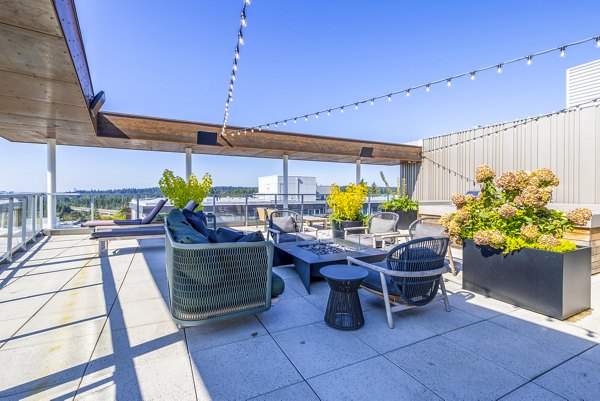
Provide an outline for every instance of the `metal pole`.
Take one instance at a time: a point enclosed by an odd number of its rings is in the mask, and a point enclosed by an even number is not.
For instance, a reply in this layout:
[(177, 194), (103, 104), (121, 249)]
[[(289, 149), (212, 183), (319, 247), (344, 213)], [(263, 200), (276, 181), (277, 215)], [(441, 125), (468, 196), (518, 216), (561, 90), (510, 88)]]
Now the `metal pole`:
[(34, 241), (35, 242), (37, 234), (36, 232), (37, 206), (37, 197), (38, 196), (35, 195), (31, 196), (32, 208), (32, 237)]
[(371, 195), (369, 194), (367, 198), (368, 202), (367, 207), (367, 215), (370, 215), (371, 213)]
[(54, 195), (56, 192), (56, 139), (49, 138), (47, 144), (47, 226), (46, 224), (47, 229), (53, 229), (56, 225), (56, 196)]
[(288, 201), (288, 190), (289, 192), (288, 183), (288, 155), (283, 155), (283, 208), (287, 210), (289, 206)]
[(304, 194), (302, 194), (301, 196), (300, 194), (301, 200), (301, 209), (300, 213), (301, 215), (301, 219), (303, 219), (304, 203)]
[(14, 216), (13, 217), (14, 207), (14, 198), (9, 198), (8, 212), (8, 216), (7, 229), (8, 229), (7, 236), (7, 260), (12, 263), (12, 247)]
[(359, 184), (361, 181), (361, 160), (359, 159), (357, 160), (356, 161), (356, 184)]
[(94, 200), (94, 196), (92, 195), (91, 194), (90, 201), (90, 211), (91, 213), (90, 220), (94, 220), (95, 210)]
[(248, 206), (248, 195), (245, 195), (245, 226), (248, 226), (249, 215)]
[(212, 200), (213, 213), (214, 217), (215, 227), (216, 228), (217, 215), (216, 204), (216, 195), (213, 195)]
[(22, 250), (26, 250), (27, 221), (27, 207), (28, 203), (27, 201), (27, 197), (24, 197), (21, 201), (21, 211), (22, 215), (21, 228), (21, 248)]
[(136, 219), (140, 219), (140, 210), (139, 195), (137, 195), (136, 198)]
[(190, 148), (185, 148), (186, 162), (186, 177), (185, 175), (186, 182), (189, 182), (189, 178), (192, 173), (192, 149)]

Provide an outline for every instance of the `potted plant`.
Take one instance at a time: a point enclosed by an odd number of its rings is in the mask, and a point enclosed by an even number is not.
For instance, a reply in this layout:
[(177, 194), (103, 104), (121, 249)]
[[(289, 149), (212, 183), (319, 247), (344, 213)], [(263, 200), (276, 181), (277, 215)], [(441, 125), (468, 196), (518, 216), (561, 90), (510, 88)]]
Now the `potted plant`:
[(587, 247), (577, 247), (575, 243), (563, 238), (564, 233), (570, 231), (576, 226), (586, 225), (592, 217), (592, 211), (582, 208), (565, 213), (547, 208), (553, 190), (560, 182), (550, 169), (544, 168), (528, 172), (520, 170), (505, 172), (494, 182), (495, 172), (485, 164), (476, 169), (476, 181), (482, 185), (479, 195), (451, 195), (457, 211), (441, 218), (440, 223), (445, 226), (450, 237), (463, 246), (463, 288), (559, 319), (565, 319), (590, 307), (591, 285), (591, 249)]
[(367, 196), (368, 190), (366, 183), (362, 182), (358, 184), (349, 184), (344, 191), (336, 184), (331, 184), (330, 193), (326, 199), (328, 205), (333, 211), (330, 218), (332, 229), (332, 234), (334, 238), (344, 238), (344, 228), (351, 227), (360, 227), (363, 223), (363, 216), (361, 212), (362, 208)]
[[(381, 210), (385, 212), (387, 211), (397, 213), (399, 216), (397, 227), (398, 230), (407, 230), (411, 223), (417, 219), (417, 212), (419, 204), (418, 201), (412, 200), (407, 194), (406, 178), (402, 178), (402, 185), (400, 185), (400, 180), (398, 177), (396, 193), (394, 197), (380, 206)], [(391, 193), (389, 186), (382, 172), (381, 175), (388, 190), (388, 193)]]
[(183, 209), (190, 200), (194, 200), (198, 204), (197, 209), (202, 210), (202, 203), (206, 196), (210, 193), (212, 186), (212, 177), (207, 172), (200, 181), (193, 173), (191, 174), (187, 183), (182, 177), (176, 176), (171, 170), (165, 169), (159, 183), (159, 187), (164, 196), (168, 198), (172, 206), (179, 209)]

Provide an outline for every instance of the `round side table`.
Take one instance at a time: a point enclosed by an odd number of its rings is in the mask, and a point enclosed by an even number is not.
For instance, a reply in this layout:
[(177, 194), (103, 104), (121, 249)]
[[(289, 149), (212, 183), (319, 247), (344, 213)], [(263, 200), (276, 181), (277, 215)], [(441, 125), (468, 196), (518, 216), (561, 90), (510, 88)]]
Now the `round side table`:
[(365, 324), (359, 297), (357, 291), (362, 281), (368, 274), (366, 270), (358, 266), (344, 265), (339, 264), (326, 266), (320, 269), (320, 273), (325, 277), (330, 287), (330, 293), (324, 319), (328, 326), (341, 330), (355, 330), (360, 328)]

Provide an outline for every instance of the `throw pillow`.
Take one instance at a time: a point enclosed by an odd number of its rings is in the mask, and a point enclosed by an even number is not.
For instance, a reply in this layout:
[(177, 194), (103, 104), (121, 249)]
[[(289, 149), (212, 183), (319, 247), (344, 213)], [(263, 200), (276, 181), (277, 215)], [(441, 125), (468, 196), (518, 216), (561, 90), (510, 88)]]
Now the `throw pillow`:
[(245, 235), (242, 232), (224, 227), (221, 227), (216, 230), (216, 239), (218, 243), (231, 242), (236, 242)]
[(264, 234), (260, 231), (256, 231), (244, 235), (244, 236), (237, 240), (237, 242), (256, 242), (265, 241)]
[(204, 236), (199, 233), (194, 229), (190, 226), (170, 226), (169, 230), (174, 241), (183, 244), (194, 244), (209, 243), (210, 241)]
[(183, 214), (179, 209), (172, 209), (167, 216), (167, 225), (170, 227), (179, 227), (184, 226), (191, 227), (191, 225)]
[(296, 224), (294, 218), (291, 216), (282, 216), (280, 217), (273, 217), (272, 219), (271, 228), (279, 231), (283, 233), (296, 233)]
[(386, 233), (395, 231), (396, 227), (396, 223), (395, 220), (391, 220), (375, 217), (371, 219), (370, 228), (370, 233)]
[(198, 212), (193, 212), (183, 208), (182, 213), (190, 224), (195, 229), (204, 236), (208, 236), (207, 231), (207, 221), (206, 217), (202, 211)]

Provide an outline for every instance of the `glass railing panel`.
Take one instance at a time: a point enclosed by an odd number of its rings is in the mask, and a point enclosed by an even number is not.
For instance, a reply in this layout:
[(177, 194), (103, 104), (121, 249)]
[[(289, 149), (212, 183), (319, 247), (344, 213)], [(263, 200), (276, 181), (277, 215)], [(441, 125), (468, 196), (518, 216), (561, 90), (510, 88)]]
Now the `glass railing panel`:
[(0, 260), (4, 259), (8, 252), (8, 246), (9, 222), (9, 199), (0, 199)]

